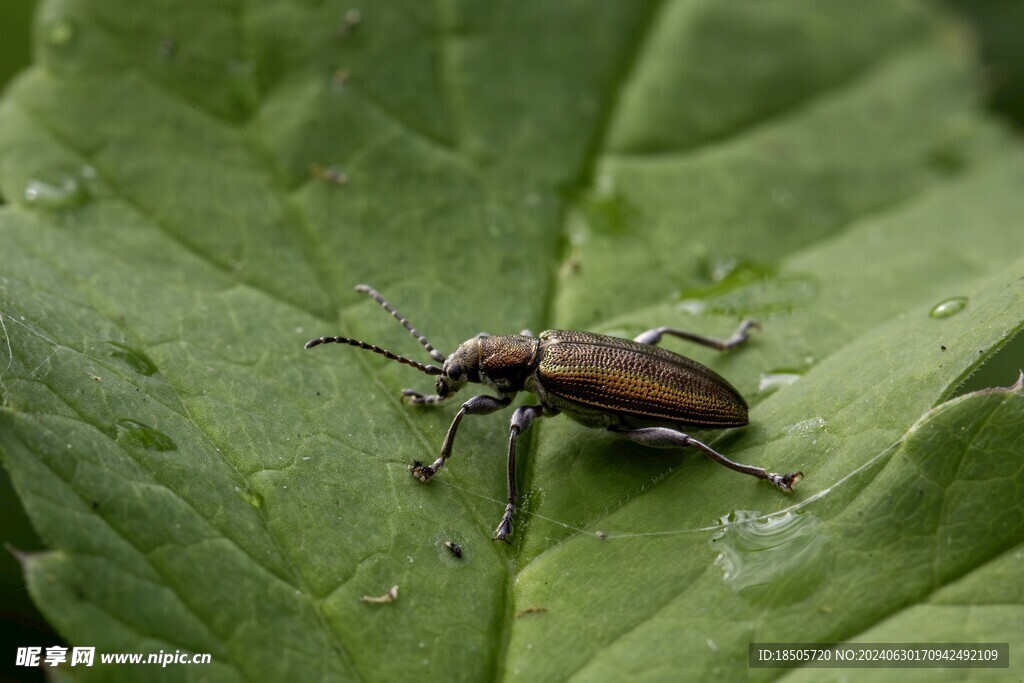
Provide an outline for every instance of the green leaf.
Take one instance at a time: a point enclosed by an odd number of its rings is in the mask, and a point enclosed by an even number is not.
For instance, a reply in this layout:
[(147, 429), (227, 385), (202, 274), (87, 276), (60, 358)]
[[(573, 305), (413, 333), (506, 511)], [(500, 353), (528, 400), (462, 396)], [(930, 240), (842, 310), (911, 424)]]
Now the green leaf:
[[(920, 4), (879, 2), (376, 3), (353, 14), (332, 4), (49, 1), (37, 19), (37, 60), (0, 103), (0, 230), (0, 449), (23, 504), (49, 550), (21, 558), (32, 597), (68, 642), (107, 652), (210, 652), (212, 665), (164, 669), (178, 679), (560, 679), (777, 678), (785, 671), (746, 669), (749, 641), (999, 641), (1020, 648), (1024, 398), (1019, 387), (950, 398), (968, 375), (1024, 327), (1024, 162), (1015, 139), (979, 112), (972, 58), (960, 31)], [(399, 390), (432, 386), (410, 368), (350, 348), (301, 349), (310, 336), (345, 334), (427, 361), (403, 329), (351, 286), (371, 282), (444, 352), (477, 333), (574, 326), (629, 337), (660, 324), (726, 337), (745, 316), (764, 326), (745, 348), (723, 355), (670, 340), (664, 345), (711, 365), (749, 398), (750, 427), (701, 436), (734, 460), (807, 475), (792, 498), (687, 451), (651, 451), (559, 418), (535, 424), (520, 449), (520, 508), (511, 547), (489, 540), (504, 505), (505, 415), (465, 420), (451, 462), (428, 486), (408, 476), (409, 463), (434, 457), (455, 410), (404, 406)], [(103, 665), (67, 669), (80, 678), (136, 680), (146, 668)], [(383, 605), (364, 602), (396, 585), (398, 600)]]

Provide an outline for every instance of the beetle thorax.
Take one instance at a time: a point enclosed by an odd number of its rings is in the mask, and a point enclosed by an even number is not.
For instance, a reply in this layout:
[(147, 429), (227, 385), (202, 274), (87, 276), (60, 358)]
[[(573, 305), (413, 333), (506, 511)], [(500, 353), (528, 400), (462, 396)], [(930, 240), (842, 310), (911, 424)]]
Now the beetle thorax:
[(479, 367), (479, 381), (493, 388), (500, 393), (510, 393), (524, 390), (527, 379), (536, 371), (539, 354), (539, 340), (521, 335), (484, 336), (478, 339), (480, 356)]

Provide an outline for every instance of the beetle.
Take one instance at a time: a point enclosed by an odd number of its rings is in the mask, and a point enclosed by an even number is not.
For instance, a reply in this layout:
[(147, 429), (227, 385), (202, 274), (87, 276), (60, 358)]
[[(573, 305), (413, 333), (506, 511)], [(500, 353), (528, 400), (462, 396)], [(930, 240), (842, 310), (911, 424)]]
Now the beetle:
[(464, 342), (446, 358), (370, 285), (359, 285), (354, 289), (371, 297), (404, 326), (439, 365), (421, 363), (363, 341), (339, 336), (318, 337), (304, 344), (307, 349), (329, 343), (345, 344), (368, 350), (436, 377), (436, 394), (429, 395), (410, 389), (402, 390), (402, 399), (421, 406), (443, 403), (469, 383), (485, 384), (499, 395), (479, 394), (464, 402), (451, 423), (436, 460), (428, 466), (416, 460), (410, 468), (412, 475), (426, 483), (440, 470), (451, 455), (456, 433), (464, 415), (486, 415), (508, 407), (520, 390), (536, 394), (540, 403), (515, 408), (511, 419), (507, 455), (507, 503), (493, 539), (506, 541), (510, 535), (517, 497), (515, 462), (517, 440), (537, 418), (564, 414), (587, 427), (603, 428), (650, 448), (695, 448), (728, 468), (768, 481), (784, 492), (791, 492), (803, 472), (781, 475), (733, 461), (681, 430), (686, 426), (714, 430), (748, 425), (748, 406), (738, 391), (717, 373), (697, 362), (656, 345), (666, 334), (725, 352), (747, 341), (750, 330), (760, 326), (755, 321), (745, 320), (730, 338), (722, 340), (667, 327), (653, 328), (630, 340), (583, 331), (548, 330), (535, 337), (526, 329), (516, 336), (480, 334)]

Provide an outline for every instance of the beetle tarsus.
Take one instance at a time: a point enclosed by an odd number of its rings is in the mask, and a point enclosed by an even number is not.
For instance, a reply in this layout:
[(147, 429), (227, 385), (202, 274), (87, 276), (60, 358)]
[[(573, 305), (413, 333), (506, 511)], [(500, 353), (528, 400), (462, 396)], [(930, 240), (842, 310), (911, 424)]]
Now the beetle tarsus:
[(431, 465), (425, 465), (419, 461), (414, 461), (412, 466), (410, 467), (411, 475), (423, 482), (428, 482), (436, 473), (438, 469)]
[(507, 538), (513, 531), (512, 521), (515, 507), (513, 503), (507, 503), (504, 514), (499, 524), (495, 530), (495, 534), (492, 540), (501, 541), (506, 543), (510, 543)]
[(402, 389), (401, 399), (404, 403), (408, 399), (410, 404), (415, 405), (430, 405), (442, 402), (445, 399), (435, 394), (426, 394), (410, 389)]
[(795, 486), (803, 476), (802, 472), (798, 471), (790, 474), (780, 475), (773, 473), (768, 473), (768, 480), (785, 493), (792, 493)]
[(745, 319), (741, 323), (738, 329), (729, 339), (725, 340), (725, 344), (727, 348), (732, 348), (741, 344), (748, 340), (750, 330), (759, 330), (763, 328), (757, 320)]

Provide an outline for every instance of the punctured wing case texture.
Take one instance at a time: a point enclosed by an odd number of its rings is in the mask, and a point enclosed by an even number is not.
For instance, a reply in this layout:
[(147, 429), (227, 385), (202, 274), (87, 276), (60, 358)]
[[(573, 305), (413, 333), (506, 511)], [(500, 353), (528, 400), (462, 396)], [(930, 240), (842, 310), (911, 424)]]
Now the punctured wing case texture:
[(657, 346), (587, 332), (568, 330), (551, 330), (541, 333), (541, 357), (537, 372), (546, 393), (561, 400), (638, 419), (709, 428), (737, 427), (748, 424), (747, 404), (737, 390), (715, 372), (695, 361)]

